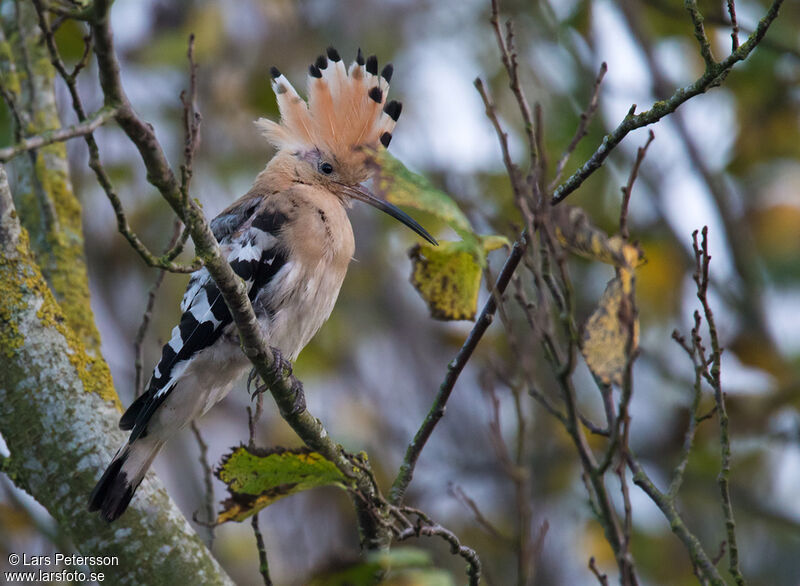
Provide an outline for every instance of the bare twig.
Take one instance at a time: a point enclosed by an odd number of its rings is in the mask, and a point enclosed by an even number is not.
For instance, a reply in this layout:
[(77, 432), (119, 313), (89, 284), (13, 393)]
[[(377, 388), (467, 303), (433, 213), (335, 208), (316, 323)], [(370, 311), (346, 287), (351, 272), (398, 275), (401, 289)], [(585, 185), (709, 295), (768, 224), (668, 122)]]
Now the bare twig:
[(148, 293), (146, 306), (134, 342), (134, 397), (139, 397), (144, 391), (143, 364), (143, 342), (150, 323), (157, 293), (163, 281), (165, 275), (165, 271), (159, 270), (153, 283)]
[(695, 325), (692, 331), (692, 341), (690, 345), (679, 335), (677, 331), (673, 332), (673, 338), (687, 353), (693, 361), (695, 372), (695, 377), (692, 403), (690, 408), (688, 425), (678, 462), (673, 471), (672, 478), (667, 494), (669, 498), (674, 499), (679, 491), (681, 486), (696, 432), (697, 426), (702, 420), (698, 415), (699, 406), (702, 396), (702, 385), (704, 365), (698, 359), (698, 349), (701, 345), (701, 340), (699, 335), (700, 319), (699, 312), (695, 311)]
[(634, 483), (642, 489), (660, 509), (670, 524), (670, 529), (684, 544), (693, 563), (709, 582), (715, 586), (724, 586), (725, 584), (718, 571), (698, 540), (687, 528), (672, 499), (658, 489), (644, 470), (630, 449), (627, 457), (628, 467), (632, 470)]
[(703, 23), (704, 19), (698, 8), (696, 0), (685, 0), (685, 9), (689, 12), (694, 28), (694, 34), (700, 46), (700, 52), (706, 64), (707, 71), (714, 67), (716, 63), (711, 52), (710, 43), (707, 37)]
[(426, 536), (431, 537), (440, 537), (450, 544), (452, 554), (462, 557), (467, 563), (467, 572), (470, 586), (478, 586), (480, 582), (481, 570), (481, 565), (480, 560), (476, 552), (472, 549), (466, 546), (462, 545), (458, 538), (453, 532), (438, 524), (418, 522), (416, 526), (405, 529), (397, 536), (397, 541), (403, 541), (412, 537)]
[[(139, 397), (144, 391), (143, 366), (143, 342), (150, 323), (156, 296), (165, 276), (165, 271), (159, 270), (153, 283), (148, 293), (146, 306), (134, 342), (134, 368), (135, 372), (134, 381), (134, 396)], [(181, 236), (181, 222), (176, 219), (173, 234), (169, 243), (166, 248), (165, 254), (174, 249)]]
[(247, 390), (251, 397), (255, 397), (256, 405), (254, 410), (249, 405), (246, 409), (248, 417), (248, 426), (249, 434), (248, 445), (251, 449), (256, 447), (256, 425), (260, 418), (263, 412), (263, 392), (266, 388), (258, 388), (251, 393), (251, 385), (257, 378), (256, 370), (252, 369), (248, 377), (247, 386)]
[(738, 550), (736, 535), (736, 527), (731, 500), (729, 483), (730, 479), (731, 455), (729, 420), (720, 378), (722, 349), (719, 342), (714, 316), (709, 303), (707, 295), (709, 280), (708, 276), (710, 259), (707, 240), (708, 228), (702, 227), (702, 240), (698, 243), (698, 231), (693, 232), (693, 246), (697, 263), (694, 277), (697, 287), (697, 296), (701, 303), (708, 328), (711, 345), (711, 357), (707, 360), (702, 349), (698, 349), (699, 361), (707, 368), (708, 364), (711, 368), (703, 373), (713, 389), (720, 429), (721, 461), (721, 468), (718, 478), (718, 482), (726, 528), (729, 556), (729, 570), (738, 586), (744, 586), (745, 582), (739, 567)]
[(573, 137), (556, 165), (554, 177), (548, 187), (548, 191), (552, 192), (555, 188), (569, 159), (579, 143), (587, 135), (589, 125), (597, 109), (599, 102), (599, 94), (603, 78), (607, 72), (607, 63), (603, 62), (594, 83), (589, 103), (586, 108), (581, 114), (579, 124)]
[(472, 514), (475, 520), (484, 531), (494, 538), (507, 542), (511, 541), (509, 537), (505, 535), (487, 519), (473, 499), (466, 494), (460, 486), (450, 484), (447, 491), (466, 507)]
[(196, 421), (193, 421), (190, 426), (199, 449), (199, 461), (203, 471), (204, 487), (205, 495), (204, 504), (206, 520), (206, 525), (209, 530), (209, 539), (208, 548), (212, 547), (215, 535), (214, 531), (215, 527), (213, 476), (213, 471), (208, 456), (208, 447), (201, 434)]
[[(493, 319), (497, 306), (494, 296), (490, 296), (476, 321), (475, 325), (456, 356), (448, 365), (447, 374), (438, 391), (433, 404), (426, 417), (406, 451), (403, 462), (390, 490), (390, 502), (395, 505), (401, 505), (408, 486), (412, 480), (415, 467), (420, 454), (438, 422), (444, 414), (447, 402), (459, 376)], [(500, 295), (504, 292), (527, 247), (527, 239), (524, 233), (515, 243), (497, 279), (494, 288)]]
[(474, 84), (480, 95), (484, 103), (487, 117), (490, 119), (497, 134), (500, 143), (504, 164), (511, 180), (511, 184), (516, 200), (524, 198), (525, 190), (519, 174), (519, 169), (513, 161), (510, 154), (510, 150), (508, 144), (508, 134), (502, 129), (497, 116), (495, 106), (485, 87), (483, 81), (479, 78), (475, 78)]
[(732, 45), (732, 51), (736, 51), (739, 46), (739, 40), (738, 36), (739, 32), (739, 27), (737, 19), (735, 4), (735, 0), (727, 0), (726, 2), (731, 24), (732, 29), (731, 33)]
[(184, 202), (188, 201), (190, 184), (193, 174), (193, 165), (194, 155), (199, 143), (199, 130), (202, 117), (196, 110), (197, 92), (197, 66), (194, 59), (194, 50), (195, 36), (191, 33), (188, 43), (187, 55), (190, 71), (190, 87), (188, 95), (185, 91), (181, 93), (181, 100), (184, 109), (183, 118), (185, 139), (184, 144), (184, 162), (181, 168), (181, 192)]
[(596, 563), (594, 556), (591, 556), (588, 565), (588, 567), (597, 578), (599, 583), (603, 586), (609, 586), (607, 575), (603, 573), (597, 568)]
[(490, 22), (495, 33), (497, 44), (500, 50), (502, 62), (509, 76), (509, 86), (516, 99), (522, 117), (529, 148), (530, 166), (529, 172), (533, 173), (537, 165), (536, 161), (539, 154), (534, 136), (534, 122), (528, 102), (520, 85), (518, 59), (514, 45), (514, 36), (512, 23), (509, 19), (506, 23), (506, 33), (504, 37), (499, 21), (499, 0), (491, 0), (491, 11)]
[(645, 144), (637, 149), (637, 155), (633, 166), (629, 175), (627, 185), (621, 189), (623, 196), (620, 215), (620, 234), (624, 240), (629, 240), (629, 235), (627, 223), (628, 213), (628, 208), (633, 186), (638, 174), (639, 168), (645, 157), (647, 150), (654, 138), (654, 134), (651, 129), (648, 134), (648, 138)]
[(116, 112), (112, 109), (103, 108), (85, 120), (72, 126), (50, 130), (34, 136), (22, 138), (16, 145), (0, 149), (0, 163), (3, 163), (23, 153), (58, 142), (62, 142), (75, 137), (84, 136), (93, 132), (98, 128), (113, 118)]
[(259, 516), (257, 512), (251, 519), (251, 524), (255, 536), (259, 559), (259, 571), (263, 579), (264, 586), (272, 586), (272, 582), (270, 577), (268, 560), (265, 546), (262, 534), (259, 525)]

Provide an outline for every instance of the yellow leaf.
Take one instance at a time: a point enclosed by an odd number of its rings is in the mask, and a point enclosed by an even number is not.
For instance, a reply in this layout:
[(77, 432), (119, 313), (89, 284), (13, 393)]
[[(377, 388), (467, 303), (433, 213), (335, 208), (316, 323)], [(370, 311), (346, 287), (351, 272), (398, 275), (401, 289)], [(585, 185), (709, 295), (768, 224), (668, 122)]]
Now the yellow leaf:
[(478, 294), (481, 280), (481, 266), (473, 254), (463, 242), (441, 242), (438, 247), (427, 245), (417, 245), (410, 251), (413, 267), (411, 282), (428, 304), (431, 316), (441, 320), (455, 320), (474, 319), (477, 307)]
[(632, 268), (640, 265), (643, 261), (642, 253), (638, 247), (623, 240), (621, 236), (615, 235), (610, 237), (604, 232), (593, 225), (584, 211), (580, 208), (567, 206), (556, 206), (552, 212), (556, 235), (562, 245), (572, 252), (593, 260), (619, 267), (628, 267)]
[[(594, 375), (606, 384), (621, 384), (624, 371), (630, 355), (638, 345), (638, 321), (633, 314), (633, 271), (626, 269), (620, 269), (620, 274), (609, 282), (595, 310), (587, 321), (582, 338), (581, 350), (588, 366)], [(632, 321), (633, 340), (630, 339)]]

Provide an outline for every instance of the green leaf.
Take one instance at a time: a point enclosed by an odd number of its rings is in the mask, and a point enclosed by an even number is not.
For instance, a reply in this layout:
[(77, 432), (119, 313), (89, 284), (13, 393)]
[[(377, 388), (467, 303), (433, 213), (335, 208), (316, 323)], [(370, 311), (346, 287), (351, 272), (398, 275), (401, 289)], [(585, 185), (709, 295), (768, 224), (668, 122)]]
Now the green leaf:
[(387, 552), (370, 552), (363, 560), (331, 570), (324, 571), (311, 579), (308, 586), (371, 586), (379, 584), (383, 586), (454, 586), (454, 581), (448, 572), (433, 567), (431, 557), (427, 552), (414, 548), (397, 548)]
[(447, 194), (436, 188), (425, 178), (408, 170), (401, 162), (383, 150), (375, 153), (377, 169), (374, 177), (375, 191), (393, 204), (413, 208), (434, 216), (448, 225), (463, 239), (458, 242), (441, 242), (438, 247), (418, 244), (409, 252), (413, 265), (411, 282), (429, 306), (432, 318), (443, 320), (475, 319), (482, 269), (485, 265), (488, 252), (509, 244), (508, 239), (498, 235), (481, 236), (475, 233), (467, 218), (452, 198)]
[(242, 446), (235, 448), (224, 460), (215, 475), (227, 485), (231, 496), (223, 504), (223, 510), (218, 514), (217, 524), (229, 521), (241, 521), (281, 498), (301, 491), (323, 486), (335, 485), (344, 488), (348, 485), (348, 480), (336, 466), (318, 453), (304, 448), (288, 450), (280, 448), (269, 450), (260, 450)]
[(431, 214), (443, 221), (452, 228), (463, 238), (470, 238), (475, 236), (469, 221), (457, 204), (449, 195), (433, 186), (431, 182), (426, 178), (410, 171), (397, 159), (384, 149), (375, 153), (375, 160), (378, 167), (373, 178), (375, 192), (393, 204), (412, 208)]

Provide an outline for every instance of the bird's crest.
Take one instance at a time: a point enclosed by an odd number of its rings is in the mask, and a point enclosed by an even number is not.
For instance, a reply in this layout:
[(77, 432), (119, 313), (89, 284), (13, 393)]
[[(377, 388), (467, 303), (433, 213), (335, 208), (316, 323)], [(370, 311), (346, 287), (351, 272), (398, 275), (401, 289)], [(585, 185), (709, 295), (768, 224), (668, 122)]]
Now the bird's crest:
[(263, 118), (255, 122), (268, 140), (279, 149), (302, 150), (320, 148), (338, 158), (346, 159), (359, 147), (378, 148), (379, 143), (387, 147), (391, 139), (391, 134), (403, 106), (397, 101), (386, 101), (393, 68), (391, 64), (386, 65), (378, 75), (378, 60), (374, 55), (364, 59), (360, 49), (356, 59), (347, 69), (336, 49), (329, 47), (326, 56), (321, 56), (310, 66), (307, 85), (308, 103), (301, 97), (287, 79), (276, 67), (271, 68), (272, 87), (276, 95), (281, 117), (279, 123)]

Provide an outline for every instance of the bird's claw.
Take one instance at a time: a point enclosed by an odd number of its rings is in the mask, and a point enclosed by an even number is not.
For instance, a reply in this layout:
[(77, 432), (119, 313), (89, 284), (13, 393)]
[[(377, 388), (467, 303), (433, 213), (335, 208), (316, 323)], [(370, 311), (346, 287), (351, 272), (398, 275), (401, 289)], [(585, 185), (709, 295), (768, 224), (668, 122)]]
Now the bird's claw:
[(292, 375), (293, 370), (292, 363), (288, 360), (284, 358), (279, 348), (271, 347), (273, 354), (274, 361), (273, 365), (273, 369), (277, 372), (280, 377), (287, 377)]
[(306, 402), (302, 383), (295, 378), (292, 383), (291, 389), (294, 396), (293, 399), (293, 405), (291, 411), (291, 415), (298, 415), (306, 410)]

